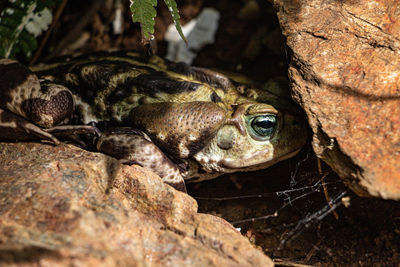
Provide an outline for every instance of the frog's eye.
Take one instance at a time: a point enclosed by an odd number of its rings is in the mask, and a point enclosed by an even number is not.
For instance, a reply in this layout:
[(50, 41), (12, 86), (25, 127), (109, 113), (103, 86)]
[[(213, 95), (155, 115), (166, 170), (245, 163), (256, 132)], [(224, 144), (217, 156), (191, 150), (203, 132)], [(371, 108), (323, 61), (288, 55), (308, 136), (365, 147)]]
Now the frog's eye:
[(276, 129), (277, 121), (276, 115), (270, 114), (266, 115), (260, 115), (254, 116), (249, 119), (250, 132), (251, 136), (255, 138), (257, 140), (263, 141), (268, 140), (272, 137)]

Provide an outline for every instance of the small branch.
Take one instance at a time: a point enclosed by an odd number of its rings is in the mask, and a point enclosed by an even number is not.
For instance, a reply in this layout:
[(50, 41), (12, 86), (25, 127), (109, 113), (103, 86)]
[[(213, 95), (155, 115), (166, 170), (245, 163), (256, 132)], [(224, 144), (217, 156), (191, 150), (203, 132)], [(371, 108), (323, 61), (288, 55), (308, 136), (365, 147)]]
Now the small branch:
[(58, 55), (61, 51), (65, 49), (66, 46), (76, 39), (78, 35), (82, 32), (83, 28), (88, 25), (88, 24), (104, 3), (104, 0), (97, 0), (92, 4), (88, 11), (84, 11), (85, 16), (82, 17), (79, 21), (67, 35), (61, 40), (59, 44), (50, 54), (46, 59), (49, 59), (54, 57)]
[[(329, 204), (331, 208), (333, 207), (332, 205), (331, 198), (330, 198), (328, 190), (323, 180), (325, 177), (324, 175), (322, 178), (322, 183), (324, 194), (326, 200)], [(318, 157), (317, 159), (317, 163), (318, 169), (319, 174), (322, 175), (322, 166), (321, 161)], [(335, 217), (337, 221), (339, 218), (339, 217), (338, 213), (334, 210), (333, 209), (332, 213)]]
[(48, 39), (60, 17), (66, 5), (68, 0), (63, 0), (63, 1), (56, 11), (53, 21), (50, 27), (46, 33), (41, 43), (39, 48), (36, 52), (30, 63), (30, 65), (34, 65), (41, 54), (44, 47), (48, 40)]
[(277, 266), (282, 266), (299, 267), (313, 267), (312, 265), (308, 265), (294, 262), (282, 259), (273, 259), (274, 264)]

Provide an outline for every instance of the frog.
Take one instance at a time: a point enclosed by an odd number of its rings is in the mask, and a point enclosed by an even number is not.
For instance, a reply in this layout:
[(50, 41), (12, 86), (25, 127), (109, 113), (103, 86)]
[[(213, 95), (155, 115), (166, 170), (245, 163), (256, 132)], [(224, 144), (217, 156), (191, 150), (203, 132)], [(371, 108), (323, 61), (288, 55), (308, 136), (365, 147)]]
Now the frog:
[(197, 182), (215, 178), (227, 173), (251, 171), (263, 169), (296, 155), (307, 141), (307, 130), (304, 118), (298, 107), (287, 99), (256, 87), (247, 82), (243, 83), (233, 76), (213, 70), (170, 61), (157, 56), (144, 55), (133, 51), (107, 51), (74, 56), (65, 56), (55, 61), (28, 67), (12, 59), (0, 59), (0, 140), (14, 141), (39, 140), (57, 145), (67, 139), (86, 144), (79, 136), (85, 136), (97, 151), (113, 157), (128, 165), (136, 164), (153, 171), (166, 183), (181, 191), (186, 191), (185, 182)]

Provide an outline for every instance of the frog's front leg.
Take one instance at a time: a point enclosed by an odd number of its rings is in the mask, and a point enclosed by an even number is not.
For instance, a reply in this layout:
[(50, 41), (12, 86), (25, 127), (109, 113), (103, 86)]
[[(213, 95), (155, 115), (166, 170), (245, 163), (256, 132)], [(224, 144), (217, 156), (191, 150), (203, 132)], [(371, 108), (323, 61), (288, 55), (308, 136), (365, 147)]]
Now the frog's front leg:
[(35, 137), (43, 140), (47, 140), (57, 145), (59, 143), (58, 139), (51, 134), (45, 131), (39, 127), (25, 119), (11, 112), (1, 109), (0, 110), (0, 139), (11, 140), (30, 140), (35, 138)]
[(164, 182), (172, 186), (176, 189), (181, 191), (186, 192), (185, 182), (182, 174), (184, 167), (174, 163), (156, 146), (146, 134), (141, 131), (132, 128), (124, 127), (109, 129), (103, 132), (97, 143), (97, 150), (121, 160), (126, 165), (137, 164), (151, 170), (160, 176)]
[[(0, 107), (1, 111), (0, 122), (0, 139), (24, 140), (37, 138), (47, 140), (55, 144), (60, 143), (54, 135), (59, 133), (64, 129), (57, 125), (68, 123), (72, 116), (74, 111), (74, 101), (71, 92), (65, 87), (47, 80), (41, 80), (29, 69), (23, 65), (13, 60), (7, 59), (0, 59)], [(94, 133), (93, 126), (74, 126), (79, 133), (88, 129), (87, 132)], [(71, 132), (71, 126), (67, 130)]]

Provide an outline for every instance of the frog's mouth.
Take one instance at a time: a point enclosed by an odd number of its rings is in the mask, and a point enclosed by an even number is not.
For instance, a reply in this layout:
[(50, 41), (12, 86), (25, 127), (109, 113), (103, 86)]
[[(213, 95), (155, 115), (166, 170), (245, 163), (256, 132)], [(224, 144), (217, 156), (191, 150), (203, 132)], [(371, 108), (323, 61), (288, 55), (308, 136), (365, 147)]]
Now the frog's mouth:
[(301, 148), (300, 149), (290, 152), (279, 157), (268, 161), (256, 164), (245, 164), (250, 162), (242, 161), (230, 161), (223, 159), (219, 164), (219, 166), (225, 169), (229, 172), (228, 170), (232, 170), (232, 172), (245, 171), (250, 171), (262, 169), (267, 168), (277, 163), (278, 162), (285, 160), (294, 156), (300, 152)]

